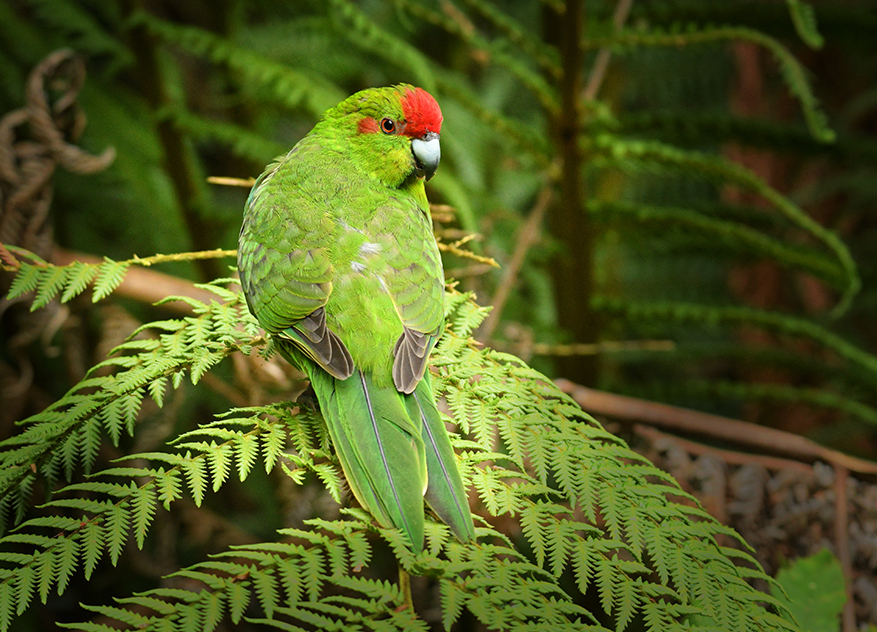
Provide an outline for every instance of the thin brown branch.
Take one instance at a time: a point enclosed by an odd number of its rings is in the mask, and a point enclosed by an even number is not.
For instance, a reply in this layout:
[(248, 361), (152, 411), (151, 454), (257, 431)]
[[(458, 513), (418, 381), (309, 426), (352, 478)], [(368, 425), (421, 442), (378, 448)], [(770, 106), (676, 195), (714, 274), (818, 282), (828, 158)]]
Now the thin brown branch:
[[(207, 303), (218, 298), (214, 293), (197, 287), (190, 281), (166, 274), (133, 266), (127, 272), (120, 286), (116, 290), (114, 294), (150, 304), (170, 296), (185, 296)], [(56, 265), (67, 265), (77, 261), (93, 264), (100, 264), (104, 261), (96, 256), (56, 248), (53, 253), (51, 262)], [(165, 309), (187, 315), (192, 313), (192, 308), (186, 303), (177, 301), (164, 304)]]
[(251, 188), (256, 182), (255, 178), (243, 178), (219, 176), (210, 176), (206, 178), (208, 183), (223, 186), (232, 186), (246, 188)]
[(591, 355), (613, 353), (638, 351), (657, 352), (672, 351), (676, 349), (675, 342), (668, 340), (640, 340), (618, 341), (602, 341), (594, 343), (548, 344), (523, 340), (516, 343), (495, 342), (490, 345), (498, 350), (510, 352), (527, 358), (534, 355), (555, 356)]
[(491, 338), (499, 322), (505, 304), (517, 280), (519, 272), (524, 262), (526, 255), (530, 248), (540, 237), (543, 220), (552, 198), (552, 189), (546, 186), (540, 193), (533, 208), (521, 229), (510, 261), (504, 270), (491, 304), (492, 310), (480, 329), (479, 338), (486, 340)]
[[(607, 48), (603, 48), (598, 51), (586, 85), (582, 93), (582, 99), (586, 101), (590, 101), (595, 99), (605, 76), (611, 56), (611, 51)], [(616, 30), (620, 29), (626, 21), (632, 5), (632, 0), (618, 0), (613, 16), (613, 25)]]
[(437, 242), (437, 245), (440, 251), (447, 252), (455, 255), (459, 257), (472, 260), (482, 264), (488, 265), (495, 268), (499, 267), (499, 264), (492, 258), (479, 255), (467, 250), (464, 250), (458, 247), (459, 242), (449, 244), (442, 242)]
[(770, 470), (778, 471), (789, 470), (812, 473), (813, 469), (811, 465), (794, 460), (785, 458), (754, 454), (718, 448), (663, 432), (653, 427), (640, 424), (636, 424), (633, 429), (634, 433), (642, 437), (651, 443), (658, 441), (671, 441), (689, 454), (711, 456), (731, 465), (742, 465), (759, 464)]
[(842, 632), (854, 632), (856, 628), (856, 618), (853, 597), (853, 569), (849, 541), (847, 485), (849, 476), (849, 469), (840, 465), (835, 465), (834, 489), (835, 497), (835, 538), (836, 554), (840, 562), (845, 581), (845, 590), (847, 598), (842, 611)]
[(587, 412), (615, 418), (640, 421), (672, 431), (708, 437), (765, 452), (784, 455), (805, 461), (821, 461), (862, 474), (877, 476), (877, 463), (853, 457), (825, 447), (801, 436), (730, 418), (650, 401), (590, 389), (573, 383), (565, 379), (559, 379), (555, 381), (559, 389), (570, 395)]

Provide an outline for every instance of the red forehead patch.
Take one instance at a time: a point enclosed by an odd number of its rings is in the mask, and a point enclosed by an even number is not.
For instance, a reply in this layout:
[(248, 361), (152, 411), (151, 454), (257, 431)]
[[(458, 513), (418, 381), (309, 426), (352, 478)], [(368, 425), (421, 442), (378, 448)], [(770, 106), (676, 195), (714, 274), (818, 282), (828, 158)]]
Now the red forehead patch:
[(411, 137), (419, 137), (428, 132), (440, 133), (443, 118), (438, 104), (430, 94), (421, 88), (406, 89), (406, 91), (401, 100), (402, 109), (407, 123), (404, 134)]

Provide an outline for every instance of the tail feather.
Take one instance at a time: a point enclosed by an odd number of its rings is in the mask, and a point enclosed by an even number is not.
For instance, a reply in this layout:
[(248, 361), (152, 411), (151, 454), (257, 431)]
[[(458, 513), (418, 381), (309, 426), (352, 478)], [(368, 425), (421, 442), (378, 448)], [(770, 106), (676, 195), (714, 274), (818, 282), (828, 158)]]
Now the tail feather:
[(419, 427), (410, 419), (401, 395), (391, 386), (382, 388), (375, 386), (369, 375), (357, 369), (347, 380), (336, 380), (317, 369), (312, 376), (312, 382), (331, 436), (352, 491), (363, 506), (371, 512), (382, 525), (397, 528), (407, 535), (415, 552), (423, 549), (423, 492), (427, 478), (424, 446)]
[(428, 372), (427, 372), (412, 394), (406, 400), (412, 418), (421, 419), (423, 440), (425, 445), (428, 480), (425, 498), (429, 505), (461, 541), (468, 542), (475, 538), (474, 527), (466, 493), (447, 431), (435, 404)]

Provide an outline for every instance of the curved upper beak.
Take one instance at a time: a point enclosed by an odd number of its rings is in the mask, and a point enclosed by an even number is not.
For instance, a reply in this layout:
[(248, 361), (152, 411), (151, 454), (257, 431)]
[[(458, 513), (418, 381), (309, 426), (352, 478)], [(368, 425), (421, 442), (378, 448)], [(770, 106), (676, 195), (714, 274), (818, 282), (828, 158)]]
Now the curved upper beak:
[(414, 156), (417, 170), (419, 176), (423, 176), (428, 180), (433, 176), (439, 164), (441, 155), (439, 137), (438, 133), (430, 131), (419, 138), (414, 138), (411, 142), (412, 152)]

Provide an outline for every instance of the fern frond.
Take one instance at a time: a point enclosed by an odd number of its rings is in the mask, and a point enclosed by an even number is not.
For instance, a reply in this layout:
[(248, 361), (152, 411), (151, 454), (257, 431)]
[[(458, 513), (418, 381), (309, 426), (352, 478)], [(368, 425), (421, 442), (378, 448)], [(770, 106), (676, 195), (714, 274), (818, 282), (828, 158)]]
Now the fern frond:
[[(635, 47), (644, 46), (685, 46), (722, 41), (747, 41), (758, 45), (769, 51), (774, 57), (789, 91), (799, 102), (805, 120), (812, 135), (821, 142), (828, 143), (835, 141), (835, 132), (828, 127), (826, 116), (821, 109), (808, 81), (806, 70), (790, 51), (776, 39), (757, 30), (739, 26), (709, 27), (691, 25), (687, 32), (670, 32), (621, 30), (610, 36), (584, 41), (583, 46), (587, 51), (610, 47), (617, 51), (631, 50)], [(806, 17), (802, 23), (807, 29)]]
[(171, 117), (178, 128), (184, 131), (194, 139), (200, 140), (207, 139), (219, 141), (229, 146), (235, 155), (260, 163), (263, 163), (272, 158), (283, 154), (288, 151), (287, 147), (241, 127), (222, 121), (205, 119), (184, 108), (173, 106), (165, 110), (165, 115)]
[(537, 62), (542, 69), (556, 79), (560, 76), (560, 62), (556, 50), (533, 38), (531, 34), (526, 31), (522, 25), (508, 15), (500, 11), (492, 4), (483, 0), (464, 0), (466, 4), (483, 16), (498, 30), (511, 45), (518, 48), (530, 58)]
[(432, 63), (415, 47), (385, 30), (375, 22), (364, 12), (352, 2), (345, 0), (329, 0), (333, 10), (333, 16), (343, 20), (348, 24), (347, 34), (360, 47), (380, 56), (396, 66), (403, 67), (415, 77), (418, 83), (428, 91), (434, 91), (436, 84)]
[(427, 7), (423, 4), (411, 2), (407, 0), (395, 0), (396, 4), (408, 13), (461, 39), (475, 49), (487, 52), (492, 60), (512, 73), (540, 102), (547, 113), (556, 114), (559, 108), (559, 99), (555, 89), (545, 79), (542, 75), (528, 67), (527, 64), (507, 52), (482, 35), (474, 28), (464, 28), (460, 22)]
[(342, 100), (344, 95), (337, 87), (320, 78), (279, 63), (254, 51), (237, 45), (232, 41), (200, 28), (171, 23), (141, 11), (133, 21), (143, 25), (162, 40), (173, 44), (192, 54), (226, 65), (237, 73), (241, 81), (259, 87), (263, 94), (266, 89), (275, 101), (290, 109), (303, 108), (316, 120), (322, 113)]
[(592, 200), (587, 203), (588, 210), (599, 220), (616, 222), (634, 218), (638, 224), (674, 225), (701, 233), (710, 239), (713, 244), (717, 239), (748, 249), (753, 255), (770, 257), (786, 267), (806, 271), (824, 280), (837, 289), (844, 290), (849, 287), (849, 275), (838, 262), (813, 249), (790, 244), (785, 240), (773, 237), (737, 221), (719, 219), (693, 209), (654, 206)]
[(823, 227), (794, 203), (752, 172), (723, 158), (687, 150), (656, 142), (627, 141), (619, 138), (602, 136), (595, 139), (595, 150), (603, 154), (605, 164), (625, 169), (642, 162), (659, 164), (686, 170), (690, 177), (691, 170), (720, 182), (729, 182), (756, 193), (784, 216), (789, 222), (805, 231), (824, 246), (835, 258), (846, 278), (846, 286), (842, 297), (831, 313), (837, 318), (848, 309), (852, 300), (861, 288), (861, 281), (856, 264), (849, 249), (835, 232)]
[[(171, 326), (166, 322), (158, 323), (159, 341), (128, 341), (117, 350), (121, 353), (94, 367), (85, 380), (73, 387), (67, 394), (45, 410), (23, 421), (24, 431), (0, 443), (0, 495), (3, 499), (4, 512), (8, 515), (10, 499), (17, 498), (12, 489), (22, 486), (38, 472), (52, 480), (62, 475), (69, 481), (77, 465), (82, 464), (87, 472), (95, 459), (103, 431), (116, 446), (122, 434), (133, 435), (144, 394), (148, 391), (160, 401), (169, 376), (173, 378), (174, 388), (178, 387), (187, 371), (195, 382), (205, 371), (230, 353), (240, 350), (249, 352), (258, 328), (240, 297), (236, 295), (232, 304), (192, 302), (195, 314)], [(106, 367), (118, 369), (113, 375), (100, 375), (95, 372)], [(106, 274), (113, 278), (118, 267), (114, 264)], [(233, 310), (238, 318), (230, 319), (226, 310)], [(222, 318), (214, 318), (217, 311), (224, 314)]]
[(662, 302), (647, 303), (629, 302), (614, 298), (598, 296), (593, 299), (593, 304), (598, 309), (620, 314), (632, 319), (664, 319), (682, 322), (701, 322), (707, 324), (714, 324), (723, 322), (753, 325), (781, 334), (807, 338), (817, 343), (866, 372), (871, 383), (877, 378), (877, 357), (863, 350), (829, 329), (811, 320), (788, 314), (740, 306), (719, 306), (690, 303)]
[[(372, 561), (375, 537), (392, 550), (405, 573), (430, 577), (439, 582), (445, 625), (451, 625), (466, 610), (486, 629), (606, 630), (578, 601), (593, 586), (613, 629), (622, 630), (641, 618), (650, 632), (682, 628), (692, 616), (709, 617), (718, 629), (795, 630), (795, 626), (766, 611), (765, 603), (782, 613), (783, 607), (747, 584), (753, 559), (745, 555), (729, 557), (715, 539), (735, 534), (702, 512), (673, 502), (684, 494), (675, 483), (592, 420), (545, 377), (510, 356), (479, 347), (468, 338), (487, 313), (466, 295), (448, 295), (448, 327), (436, 350), (434, 384), (469, 437), (456, 439), (462, 473), (492, 517), (521, 521), (522, 541), (514, 540), (485, 521), (477, 527), (477, 541), (464, 544), (448, 537), (447, 528), (428, 519), (426, 549), (415, 556), (399, 532), (379, 527), (363, 509), (346, 509), (341, 520), (309, 519), (305, 529), (280, 529), (277, 541), (235, 547), (172, 574), (190, 580), (186, 588), (158, 588), (92, 611), (118, 622), (118, 629), (211, 629), (225, 618), (235, 624), (247, 619), (282, 629), (428, 629), (422, 614), (407, 606), (401, 585), (360, 572)], [(340, 472), (332, 458), (326, 431), (314, 412), (283, 404), (233, 410), (228, 416), (179, 436), (169, 451), (132, 455), (138, 465), (121, 464), (59, 491), (42, 509), (57, 515), (30, 519), (0, 542), (0, 632), (37, 596), (44, 600), (53, 587), (62, 592), (77, 565), (90, 577), (101, 558), (115, 564), (129, 540), (142, 547), (159, 501), (166, 507), (185, 494), (197, 503), (227, 482), (235, 468), (243, 479), (260, 458), (269, 471), (280, 462), (286, 471)], [(213, 328), (185, 320), (185, 327), (162, 326), (160, 336), (174, 338), (151, 348), (128, 347), (125, 352), (148, 356), (204, 343), (232, 333), (218, 324), (214, 308), (203, 305), (192, 319), (210, 318)], [(146, 382), (126, 375), (122, 370), (112, 383), (145, 390)], [(30, 441), (16, 438), (1, 455), (27, 453)], [(77, 391), (84, 417), (103, 407)], [(51, 439), (53, 430), (42, 422), (27, 424)], [(563, 589), (557, 579), (569, 570), (576, 581)], [(227, 352), (246, 345), (239, 331)], [(79, 630), (95, 629), (92, 622), (68, 625)], [(171, 363), (161, 375), (186, 369)]]
[(816, 20), (815, 11), (812, 5), (802, 0), (786, 0), (789, 11), (792, 21), (799, 36), (807, 45), (814, 49), (820, 49), (824, 44), (824, 39), (818, 31)]

